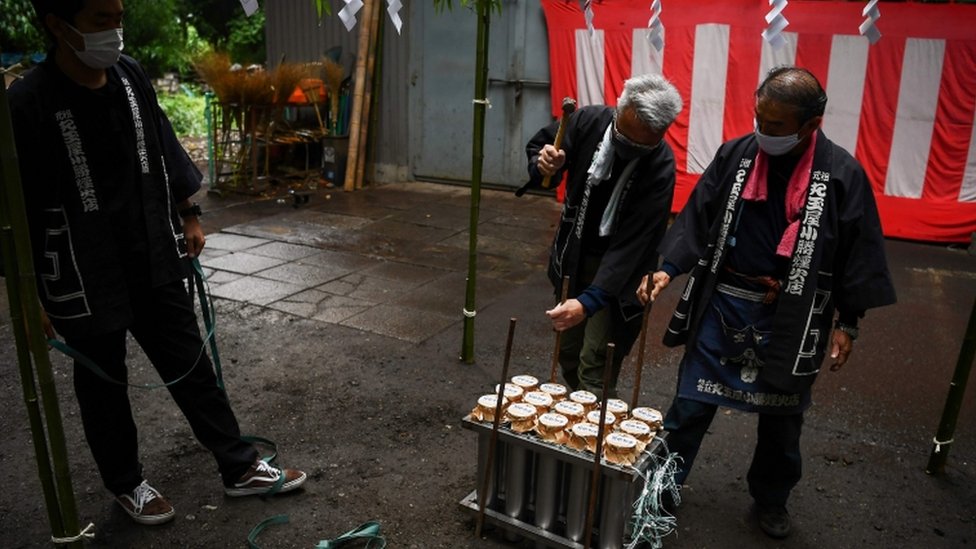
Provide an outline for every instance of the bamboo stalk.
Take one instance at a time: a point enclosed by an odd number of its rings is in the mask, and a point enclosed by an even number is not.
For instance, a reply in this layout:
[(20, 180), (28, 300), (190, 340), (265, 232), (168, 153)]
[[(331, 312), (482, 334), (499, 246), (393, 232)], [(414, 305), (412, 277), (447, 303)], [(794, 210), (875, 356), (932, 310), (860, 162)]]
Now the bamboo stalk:
[[(10, 266), (6, 275), (14, 330), (24, 330), (19, 337), (15, 335), (28, 414), (36, 414), (37, 396), (34, 390), (27, 353), (28, 347), (34, 358), (34, 370), (40, 391), (43, 416), (47, 423), (46, 433), (33, 429), (37, 417), (31, 419), (35, 447), (50, 447), (50, 460), (44, 451), (35, 453), (53, 534), (64, 537), (76, 535), (79, 531), (76, 506), (70, 475), (61, 414), (43, 327), (34, 273), (29, 233), (9, 107), (4, 86), (0, 86), (0, 165), (3, 191), (0, 195), (0, 223), (5, 233), (9, 231), (3, 251), (6, 265)], [(79, 540), (65, 545), (72, 547), (83, 547)], [(50, 478), (53, 462), (53, 486)]]
[(611, 383), (613, 358), (615, 347), (615, 343), (607, 343), (606, 357), (602, 391), (601, 392), (601, 405), (595, 453), (594, 463), (591, 475), (590, 489), (583, 541), (584, 548), (591, 548), (595, 511), (601, 476), (601, 464), (605, 432), (605, 423), (610, 383)]
[(480, 208), (480, 190), (484, 157), (484, 140), (487, 93), (488, 55), (491, 4), (489, 0), (479, 0), (476, 5), (478, 19), (476, 41), (476, 67), (473, 114), (472, 165), (471, 198), (469, 232), (468, 265), (464, 313), (461, 360), (469, 364), (474, 362), (474, 329), (477, 268), (477, 231)]
[(498, 437), (498, 431), (500, 424), (504, 394), (507, 381), (516, 323), (517, 318), (511, 318), (508, 332), (501, 379), (497, 387), (495, 412), (486, 461), (482, 484), (479, 488), (478, 497), (478, 515), (476, 521), (475, 537), (480, 538), (483, 525), (486, 500)]
[(368, 133), (366, 150), (367, 154), (366, 162), (368, 166), (364, 171), (364, 178), (368, 175), (371, 179), (375, 179), (375, 162), (377, 154), (377, 144), (379, 109), (379, 100), (382, 87), (385, 32), (385, 18), (381, 16), (379, 20), (377, 43), (377, 49), (371, 98), (370, 117), (370, 129)]
[(366, 158), (368, 153), (368, 140), (371, 128), (370, 119), (373, 91), (376, 77), (375, 70), (381, 17), (383, 11), (380, 6), (373, 10), (373, 16), (370, 22), (369, 49), (366, 68), (366, 79), (361, 117), (361, 125), (359, 139), (359, 153), (357, 157), (356, 170), (355, 189), (361, 189), (364, 183)]
[(945, 474), (945, 466), (953, 440), (956, 424), (961, 408), (968, 379), (976, 353), (976, 299), (973, 306), (948, 393), (936, 436), (933, 440), (933, 446), (926, 469), (926, 473), (933, 475), (941, 476)]
[[(555, 335), (554, 352), (553, 350), (550, 378), (550, 382), (555, 383), (557, 380), (562, 331), (556, 330)], [(564, 304), (568, 298), (569, 284), (570, 280), (570, 276), (563, 276), (559, 305)]]
[(374, 10), (379, 0), (364, 0), (363, 14), (362, 21), (368, 22), (360, 25), (360, 33), (357, 48), (357, 58), (354, 78), (353, 103), (350, 124), (349, 137), (349, 146), (345, 179), (343, 187), (345, 191), (353, 191), (356, 187), (356, 170), (348, 167), (357, 167), (360, 150), (359, 137), (363, 107), (366, 75), (366, 67), (369, 50), (370, 28)]

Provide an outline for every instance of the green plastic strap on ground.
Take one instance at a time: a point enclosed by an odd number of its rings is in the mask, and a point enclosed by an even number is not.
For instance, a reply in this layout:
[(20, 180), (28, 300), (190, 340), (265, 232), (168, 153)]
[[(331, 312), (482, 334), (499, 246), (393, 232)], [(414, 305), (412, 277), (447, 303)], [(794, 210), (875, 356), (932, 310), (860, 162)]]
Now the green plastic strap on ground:
[(345, 544), (349, 542), (366, 540), (367, 542), (363, 549), (383, 549), (386, 545), (386, 540), (382, 537), (380, 524), (376, 521), (368, 521), (354, 529), (332, 540), (322, 540), (316, 545), (314, 549), (337, 549)]
[(254, 527), (250, 532), (247, 539), (249, 549), (261, 549), (256, 540), (257, 536), (268, 526), (274, 524), (279, 524), (288, 523), (289, 519), (287, 515), (276, 515), (263, 520)]
[[(380, 524), (376, 521), (369, 521), (332, 540), (321, 540), (313, 549), (338, 549), (348, 543), (359, 541), (367, 541), (362, 549), (384, 549), (387, 541), (382, 537)], [(288, 515), (276, 515), (263, 520), (251, 530), (247, 538), (249, 549), (261, 549), (256, 540), (257, 536), (268, 526), (275, 524), (289, 523)]]

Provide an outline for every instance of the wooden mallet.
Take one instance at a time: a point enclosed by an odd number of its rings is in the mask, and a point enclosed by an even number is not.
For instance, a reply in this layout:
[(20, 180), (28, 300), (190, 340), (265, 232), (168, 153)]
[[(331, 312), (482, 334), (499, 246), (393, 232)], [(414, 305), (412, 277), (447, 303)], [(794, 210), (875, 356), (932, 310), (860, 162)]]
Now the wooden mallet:
[[(567, 123), (570, 116), (576, 109), (576, 101), (571, 98), (567, 97), (563, 99), (562, 108), (562, 114), (553, 145), (558, 150), (560, 150)], [(551, 176), (548, 175), (543, 178), (542, 187), (545, 188), (550, 188)]]

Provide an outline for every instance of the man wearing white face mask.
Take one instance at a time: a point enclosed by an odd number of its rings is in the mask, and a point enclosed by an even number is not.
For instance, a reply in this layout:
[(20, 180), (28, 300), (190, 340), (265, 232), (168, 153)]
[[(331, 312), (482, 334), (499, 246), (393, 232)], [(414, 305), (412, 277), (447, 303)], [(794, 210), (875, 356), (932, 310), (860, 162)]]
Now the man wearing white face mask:
[(567, 172), (566, 193), (562, 216), (551, 248), (548, 273), (558, 297), (564, 276), (569, 277), (569, 300), (546, 312), (556, 330), (562, 331), (559, 359), (564, 379), (572, 389), (583, 389), (602, 394), (606, 349), (608, 342), (616, 344), (609, 392), (613, 395), (621, 364), (640, 331), (642, 309), (634, 294), (642, 275), (657, 267), (656, 248), (666, 229), (673, 195), (675, 176), (674, 155), (663, 136), (682, 108), (682, 99), (672, 84), (659, 75), (639, 75), (627, 80), (616, 107), (588, 106), (573, 113), (568, 122), (560, 151), (552, 145), (558, 127), (555, 123), (539, 131), (526, 146), (530, 180), (519, 192), (540, 184), (547, 174), (557, 181)]
[(895, 303), (895, 294), (886, 262), (881, 227), (871, 187), (859, 162), (819, 131), (827, 98), (820, 84), (810, 72), (793, 66), (772, 69), (756, 92), (755, 132), (721, 145), (662, 244), (663, 267), (637, 289), (641, 301), (653, 300), (679, 273), (691, 273), (664, 339), (668, 346), (685, 345), (676, 396), (665, 419), (669, 448), (683, 458), (676, 481), (684, 483), (718, 405), (758, 414), (758, 440), (747, 478), (760, 527), (769, 537), (785, 538), (792, 528), (786, 500), (801, 476), (800, 433), (813, 382), (828, 351), (835, 371), (847, 362), (858, 333), (857, 322), (867, 309)]
[[(241, 439), (238, 422), (207, 358), (184, 280), (188, 274), (188, 259), (199, 255), (206, 242), (197, 217), (201, 210), (189, 200), (201, 187), (201, 176), (182, 148), (158, 104), (151, 83), (135, 60), (122, 55), (122, 0), (33, 0), (34, 8), (53, 44), (47, 59), (10, 88), (9, 95), (41, 302), (50, 324), (44, 328), (50, 338), (58, 332), (72, 348), (87, 356), (117, 383), (107, 382), (78, 362), (74, 367), (74, 385), (86, 437), (103, 481), (127, 514), (141, 524), (161, 524), (175, 517), (173, 506), (145, 480), (138, 453), (137, 434), (127, 393), (126, 340), (130, 332), (159, 373), (200, 443), (213, 453), (227, 496), (265, 495), (297, 489), (307, 478), (304, 472), (274, 467), (261, 459), (253, 445)], [(169, 464), (155, 463), (149, 468), (157, 475)]]

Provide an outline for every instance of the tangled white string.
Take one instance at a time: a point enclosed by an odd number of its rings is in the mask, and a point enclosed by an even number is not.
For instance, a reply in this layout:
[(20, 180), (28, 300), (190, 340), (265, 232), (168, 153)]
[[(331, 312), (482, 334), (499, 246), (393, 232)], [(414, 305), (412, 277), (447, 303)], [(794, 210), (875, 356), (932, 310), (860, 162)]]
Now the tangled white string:
[(669, 452), (663, 439), (655, 437), (664, 447), (661, 455), (653, 454), (648, 458), (653, 461), (647, 469), (649, 474), (639, 473), (645, 481), (642, 492), (633, 505), (632, 527), (633, 539), (624, 547), (634, 549), (641, 543), (648, 543), (654, 549), (661, 549), (663, 538), (675, 530), (677, 521), (664, 507), (662, 499), (667, 494), (677, 506), (680, 502), (680, 490), (674, 479), (681, 459), (677, 454)]

